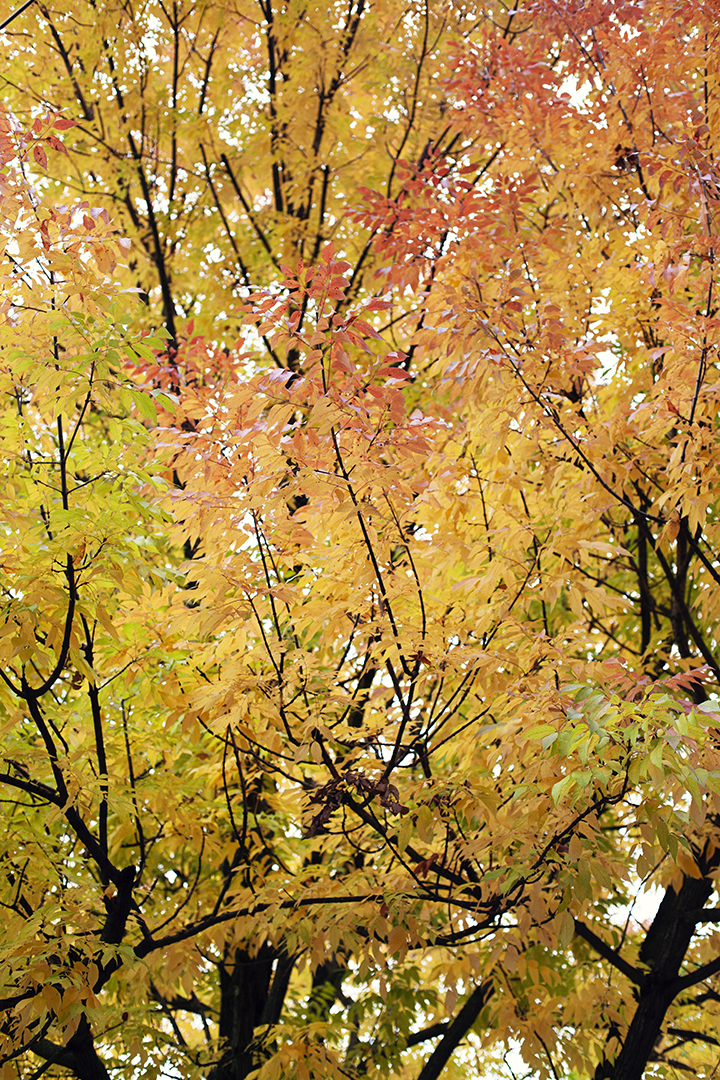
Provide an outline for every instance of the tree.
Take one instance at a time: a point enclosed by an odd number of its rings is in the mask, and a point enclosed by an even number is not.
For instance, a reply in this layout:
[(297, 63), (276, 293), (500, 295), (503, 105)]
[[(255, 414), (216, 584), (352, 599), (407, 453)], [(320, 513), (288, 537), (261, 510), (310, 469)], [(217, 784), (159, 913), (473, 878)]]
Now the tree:
[[(3, 954), (5, 1074), (243, 1076), (467, 1075), (462, 1053), (486, 1070), (513, 1041), (532, 1072), (627, 1079), (647, 1072), (712, 1071), (717, 1061), (718, 946), (714, 894), (718, 865), (716, 395), (717, 30), (714, 8), (541, 3), (526, 9), (379, 8), (101, 6), (21, 14), (10, 26), (2, 197), (8, 296), (3, 333), (5, 463), (11, 485), (4, 502), (4, 901), (13, 925)], [(134, 242), (127, 267), (114, 267), (118, 241), (102, 198)], [(632, 916), (641, 889), (659, 889), (656, 914)], [(144, 310), (121, 313), (122, 286), (139, 288)], [(30, 186), (29, 160), (48, 177)]]

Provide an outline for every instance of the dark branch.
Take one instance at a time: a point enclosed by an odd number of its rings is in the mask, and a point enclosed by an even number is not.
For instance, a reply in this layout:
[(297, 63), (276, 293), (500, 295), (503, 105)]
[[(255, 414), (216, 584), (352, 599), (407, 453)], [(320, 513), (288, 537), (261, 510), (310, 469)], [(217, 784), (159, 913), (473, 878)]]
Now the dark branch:
[(588, 927), (576, 918), (574, 924), (576, 934), (588, 943), (599, 955), (627, 977), (637, 986), (642, 986), (644, 981), (643, 974), (622, 958), (620, 954), (606, 943)]
[(494, 985), (493, 981), (487, 980), (478, 985), (449, 1025), (442, 1039), (433, 1052), (418, 1076), (418, 1080), (437, 1080), (459, 1043), (469, 1030), (477, 1018), (480, 1012), (493, 993)]

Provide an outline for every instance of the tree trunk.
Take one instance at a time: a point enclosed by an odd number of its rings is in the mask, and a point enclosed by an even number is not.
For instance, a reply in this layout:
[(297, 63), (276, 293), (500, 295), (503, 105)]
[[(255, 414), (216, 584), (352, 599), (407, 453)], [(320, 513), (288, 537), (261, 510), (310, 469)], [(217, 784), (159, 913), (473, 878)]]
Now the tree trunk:
[(718, 863), (718, 854), (714, 853), (711, 858), (699, 860), (703, 877), (685, 877), (678, 894), (670, 887), (666, 892), (640, 951), (639, 960), (648, 970), (638, 994), (637, 1007), (620, 1051), (614, 1062), (600, 1061), (595, 1073), (595, 1080), (641, 1080), (661, 1036), (665, 1015), (679, 989), (677, 981), (695, 930), (694, 913), (703, 908), (715, 887), (710, 875)]
[(211, 1074), (211, 1080), (243, 1080), (257, 1065), (257, 1050), (254, 1040), (254, 1030), (261, 1023), (268, 998), (273, 971), (273, 964), (276, 957), (275, 950), (266, 942), (253, 957), (243, 948), (229, 949), (224, 962), (219, 969), (221, 999), (219, 1023), (219, 1033), (222, 1050), (222, 1058)]

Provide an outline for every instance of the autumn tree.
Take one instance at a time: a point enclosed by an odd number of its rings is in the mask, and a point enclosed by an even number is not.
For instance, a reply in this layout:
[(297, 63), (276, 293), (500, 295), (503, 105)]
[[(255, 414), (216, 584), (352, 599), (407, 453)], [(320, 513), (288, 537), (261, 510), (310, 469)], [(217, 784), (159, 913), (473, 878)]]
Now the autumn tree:
[(3, 378), (3, 896), (10, 931), (3, 949), (4, 1075), (261, 1077), (394, 1075), (425, 1080), (526, 1067), (540, 1076), (614, 1078), (716, 1069), (720, 962), (715, 885), (720, 858), (718, 764), (717, 288), (714, 231), (718, 113), (717, 6), (600, 3), (474, 8), (452, 3), (365, 6), (326, 5), (82, 4), (71, 11), (34, 3), (6, 26), (2, 201), (4, 251)]

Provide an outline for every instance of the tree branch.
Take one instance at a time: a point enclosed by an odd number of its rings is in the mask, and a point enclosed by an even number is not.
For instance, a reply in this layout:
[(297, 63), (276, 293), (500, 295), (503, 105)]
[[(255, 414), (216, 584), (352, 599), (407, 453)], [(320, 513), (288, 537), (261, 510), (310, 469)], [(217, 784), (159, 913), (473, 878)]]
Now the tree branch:
[(494, 983), (490, 980), (485, 980), (478, 985), (449, 1025), (441, 1041), (433, 1052), (418, 1076), (418, 1080), (437, 1080), (448, 1061), (462, 1039), (468, 1032), (492, 994), (494, 989)]
[(433, 1025), (418, 1032), (411, 1034), (406, 1041), (406, 1049), (411, 1047), (445, 1034), (450, 1025), (450, 1021), (445, 1021)]
[(576, 934), (588, 943), (599, 955), (633, 982), (636, 986), (642, 986), (644, 982), (644, 975), (621, 957), (619, 953), (608, 945), (588, 927), (576, 918), (574, 924)]
[(35, 1), (33, 0), (24, 0), (26, 1), (0, 24), (0, 31), (4, 30), (9, 25), (24, 11)]
[(680, 977), (674, 982), (673, 987), (675, 993), (680, 992), (703, 981), (720, 972), (720, 956), (716, 959), (685, 975)]
[(667, 1034), (671, 1035), (679, 1039), (683, 1042), (692, 1041), (698, 1041), (707, 1043), (713, 1045), (720, 1046), (720, 1041), (713, 1037), (700, 1032), (691, 1030), (671, 1027), (667, 1029)]

